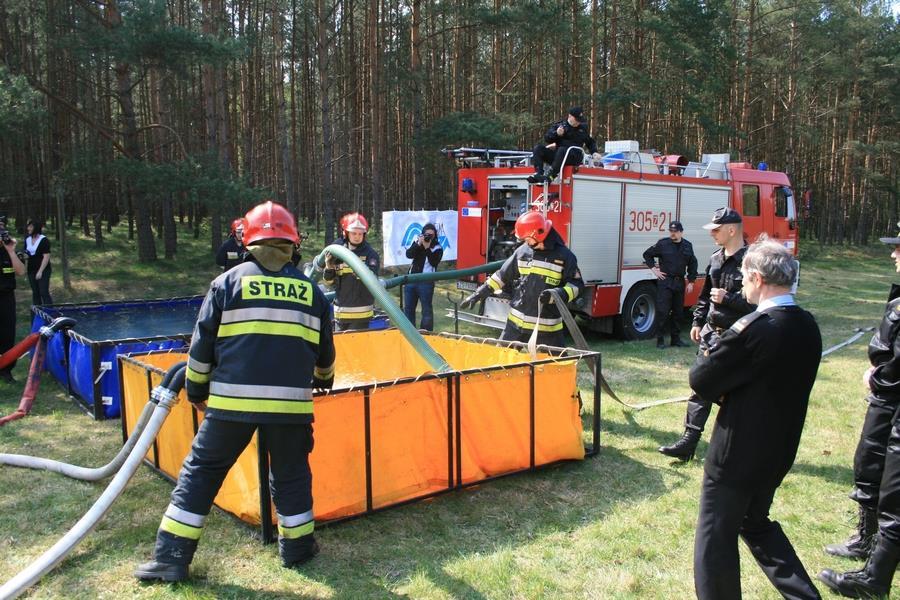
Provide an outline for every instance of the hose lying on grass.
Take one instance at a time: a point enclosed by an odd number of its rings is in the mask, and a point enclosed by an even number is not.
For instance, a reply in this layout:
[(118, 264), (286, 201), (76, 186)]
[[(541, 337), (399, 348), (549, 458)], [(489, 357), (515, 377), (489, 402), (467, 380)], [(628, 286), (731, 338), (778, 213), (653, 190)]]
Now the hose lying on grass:
[(0, 600), (6, 600), (18, 597), (61, 562), (93, 529), (106, 514), (114, 502), (121, 494), (143, 460), (165, 420), (178, 400), (178, 394), (184, 385), (185, 377), (185, 362), (180, 362), (169, 369), (160, 385), (152, 391), (147, 404), (155, 406), (140, 436), (136, 432), (130, 437), (137, 438), (121, 468), (95, 503), (73, 527), (48, 550), (15, 576), (0, 587)]

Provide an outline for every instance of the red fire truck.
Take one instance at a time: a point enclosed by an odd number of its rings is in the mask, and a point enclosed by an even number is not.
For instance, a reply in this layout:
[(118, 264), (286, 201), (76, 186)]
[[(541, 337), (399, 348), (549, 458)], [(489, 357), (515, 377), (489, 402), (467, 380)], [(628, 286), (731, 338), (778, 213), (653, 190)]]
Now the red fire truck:
[[(515, 248), (514, 221), (525, 210), (543, 210), (577, 258), (587, 289), (573, 308), (591, 330), (618, 334), (626, 339), (644, 339), (654, 336), (657, 323), (655, 277), (643, 262), (642, 252), (667, 234), (669, 221), (680, 220), (698, 258), (700, 276), (692, 294), (686, 295), (685, 306), (693, 306), (702, 288), (704, 268), (716, 246), (703, 226), (718, 208), (729, 205), (743, 214), (745, 238), (753, 241), (762, 231), (797, 254), (798, 242), (794, 196), (786, 174), (752, 167), (749, 163), (731, 162), (728, 154), (704, 154), (698, 163), (683, 157), (641, 151), (636, 141), (609, 141), (599, 161), (587, 155), (581, 165), (567, 166), (553, 183), (530, 185), (525, 178), (532, 173), (530, 152), (468, 148), (444, 150), (458, 165), (458, 268), (465, 268), (508, 257)], [(508, 310), (508, 297), (492, 295), (476, 313), (460, 313), (460, 319), (502, 329)], [(484, 280), (484, 275), (458, 281), (459, 289), (471, 290)]]

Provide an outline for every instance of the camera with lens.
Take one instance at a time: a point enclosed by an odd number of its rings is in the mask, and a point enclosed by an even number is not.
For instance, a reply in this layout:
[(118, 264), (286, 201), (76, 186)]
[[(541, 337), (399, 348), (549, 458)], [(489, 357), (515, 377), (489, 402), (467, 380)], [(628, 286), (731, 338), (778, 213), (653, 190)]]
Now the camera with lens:
[(426, 231), (428, 232), (423, 233), (423, 239), (428, 242), (429, 242), (434, 239), (434, 233), (430, 231)]
[(0, 225), (0, 240), (3, 244), (7, 244), (11, 243), (11, 237), (7, 229), (2, 225)]

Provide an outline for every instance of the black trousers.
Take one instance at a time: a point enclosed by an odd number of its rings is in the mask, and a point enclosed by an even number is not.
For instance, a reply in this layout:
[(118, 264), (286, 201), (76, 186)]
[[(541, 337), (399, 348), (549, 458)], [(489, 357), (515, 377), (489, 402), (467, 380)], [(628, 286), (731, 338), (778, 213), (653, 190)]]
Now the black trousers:
[(881, 482), (878, 506), (879, 531), (881, 536), (896, 545), (900, 545), (900, 413), (896, 413), (893, 426), (887, 447), (884, 470)]
[(30, 272), (27, 275), (32, 291), (32, 304), (38, 306), (52, 304), (53, 301), (49, 291), (49, 284), (51, 273), (51, 266), (48, 264), (43, 271), (41, 279), (36, 279), (36, 273)]
[(768, 579), (786, 599), (818, 599), (820, 596), (787, 537), (778, 523), (769, 519), (769, 510), (776, 492), (775, 488), (751, 492), (739, 490), (716, 482), (704, 475), (695, 540), (694, 559), (694, 578), (697, 597), (703, 600), (732, 600), (741, 598), (738, 536), (742, 538)]
[[(685, 422), (685, 428), (695, 429), (702, 432), (711, 412), (712, 402), (702, 398), (692, 391), (687, 403), (687, 408)], [(714, 345), (718, 342), (719, 333), (713, 328), (707, 324), (701, 330), (698, 357), (703, 355)]]
[(264, 437), (270, 456), (270, 485), (279, 520), (279, 549), (284, 562), (294, 562), (309, 553), (313, 544), (312, 479), (308, 458), (313, 446), (312, 425), (257, 424), (206, 419), (201, 424), (189, 454), (185, 460), (157, 536), (154, 557), (156, 561), (172, 564), (189, 564), (193, 559), (204, 521), (227, 474), (258, 429)]
[[(13, 289), (6, 291), (0, 291), (0, 355), (4, 354), (15, 345), (16, 339), (16, 310), (15, 293)], [(16, 364), (14, 361), (4, 372), (9, 373)]]
[(657, 331), (658, 338), (664, 337), (667, 328), (673, 342), (680, 337), (679, 321), (683, 316), (685, 288), (684, 279), (679, 277), (667, 277), (657, 282), (657, 310), (660, 316), (660, 321)]
[[(542, 174), (545, 163), (551, 163), (551, 173), (555, 175), (559, 175), (568, 148), (564, 147), (547, 148), (546, 144), (538, 144), (533, 148), (532, 163), (537, 173)], [(567, 165), (576, 165), (582, 163), (584, 155), (581, 149), (573, 147), (569, 153), (566, 162)]]
[(892, 428), (892, 423), (898, 411), (898, 404), (894, 401), (886, 401), (871, 395), (867, 398), (868, 406), (854, 458), (854, 488), (850, 494), (851, 498), (867, 509), (876, 510), (879, 505), (879, 492), (884, 471), (886, 451)]

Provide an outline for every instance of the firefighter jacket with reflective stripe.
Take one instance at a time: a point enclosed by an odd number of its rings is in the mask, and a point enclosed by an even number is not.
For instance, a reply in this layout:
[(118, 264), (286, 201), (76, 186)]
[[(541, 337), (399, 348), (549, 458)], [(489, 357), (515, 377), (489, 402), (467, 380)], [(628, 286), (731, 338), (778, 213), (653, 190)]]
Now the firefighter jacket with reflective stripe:
[[(333, 269), (326, 268), (323, 281), (335, 290), (334, 315), (338, 320), (361, 319), (371, 319), (374, 315), (374, 297), (350, 267), (341, 262)], [(353, 253), (378, 276), (380, 261), (378, 253), (364, 240), (362, 244), (352, 249)], [(332, 243), (349, 248), (349, 243), (343, 239), (338, 239)]]
[(190, 345), (186, 387), (191, 402), (207, 401), (206, 418), (257, 423), (311, 423), (313, 419), (313, 378), (324, 381), (333, 380), (335, 355), (330, 304), (315, 284), (289, 262), (278, 272), (267, 271), (252, 258), (222, 274), (213, 281), (201, 308)]
[[(756, 310), (756, 305), (749, 303), (742, 294), (742, 278), (741, 269), (742, 261), (747, 249), (746, 245), (730, 256), (726, 256), (723, 247), (713, 253), (706, 271), (706, 277), (694, 311), (693, 326), (700, 327), (707, 323), (715, 329), (728, 329), (740, 318)], [(721, 288), (727, 291), (721, 304), (711, 301), (711, 288)]]
[(0, 291), (4, 292), (14, 290), (16, 287), (16, 276), (12, 261), (8, 253), (4, 248), (0, 248)]
[(544, 241), (544, 249), (535, 249), (526, 244), (519, 246), (500, 268), (488, 278), (487, 284), (496, 293), (508, 286), (513, 287), (508, 321), (521, 331), (531, 332), (537, 323), (540, 332), (562, 331), (564, 325), (558, 309), (553, 303), (542, 306), (538, 320), (539, 296), (546, 289), (559, 288), (563, 298), (572, 301), (580, 294), (584, 286), (575, 255), (566, 247), (557, 232), (552, 229)]

